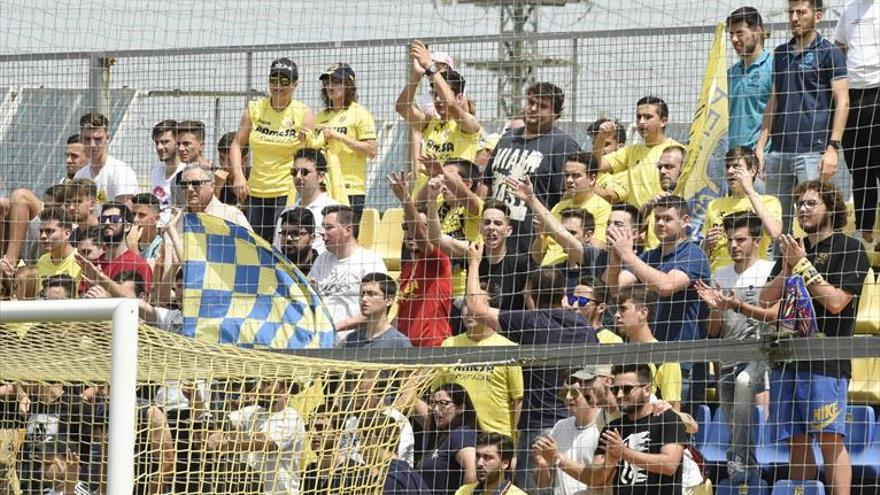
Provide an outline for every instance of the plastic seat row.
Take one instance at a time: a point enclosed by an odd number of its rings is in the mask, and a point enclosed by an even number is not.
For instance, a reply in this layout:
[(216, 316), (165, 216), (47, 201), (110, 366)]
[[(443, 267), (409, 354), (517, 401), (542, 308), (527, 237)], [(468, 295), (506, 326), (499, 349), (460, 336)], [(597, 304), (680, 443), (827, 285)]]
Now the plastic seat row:
[(374, 251), (382, 257), (389, 271), (396, 272), (401, 270), (401, 252), (403, 241), (403, 232), (404, 216), (402, 208), (390, 208), (380, 215), (379, 211), (373, 208), (365, 208), (362, 213), (359, 225), (359, 232), (358, 241), (361, 246)]
[(823, 483), (819, 481), (804, 481), (782, 480), (776, 481), (771, 489), (767, 483), (763, 480), (751, 480), (747, 483), (740, 485), (734, 485), (728, 480), (724, 480), (718, 484), (715, 493), (717, 495), (825, 495), (825, 489)]
[[(880, 478), (880, 428), (873, 408), (868, 406), (850, 405), (845, 419), (846, 429), (846, 445), (851, 457), (854, 480)], [(700, 431), (695, 437), (695, 443), (703, 454), (708, 464), (723, 467), (727, 461), (726, 455), (730, 440), (729, 428), (726, 417), (722, 409), (718, 408), (713, 417), (707, 405), (700, 405), (695, 413), (695, 419), (700, 426)], [(756, 445), (756, 455), (757, 461), (764, 471), (770, 474), (780, 465), (787, 465), (789, 461), (789, 447), (787, 443), (774, 441), (777, 435), (777, 425), (766, 421), (762, 407), (754, 407), (751, 422)], [(814, 457), (821, 471), (822, 455), (816, 443), (813, 444)]]

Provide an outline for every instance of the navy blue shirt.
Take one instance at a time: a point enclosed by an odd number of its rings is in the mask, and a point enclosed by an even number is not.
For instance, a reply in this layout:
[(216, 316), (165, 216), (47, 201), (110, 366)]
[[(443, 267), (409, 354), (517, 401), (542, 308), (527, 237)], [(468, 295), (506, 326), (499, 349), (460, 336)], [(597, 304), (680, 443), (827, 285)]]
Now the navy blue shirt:
[(399, 459), (392, 459), (389, 465), (383, 488), (383, 495), (421, 495), (429, 492), (430, 490), (420, 475), (413, 470), (406, 462)]
[(676, 270), (683, 272), (687, 275), (691, 283), (686, 289), (675, 293), (668, 297), (658, 297), (655, 307), (652, 327), (655, 338), (660, 341), (687, 341), (705, 337), (699, 325), (703, 305), (692, 284), (697, 280), (709, 280), (711, 275), (708, 260), (702, 249), (694, 242), (687, 240), (678, 243), (673, 251), (664, 256), (660, 247), (642, 253), (639, 258), (653, 268), (666, 273)]
[(795, 52), (794, 39), (776, 48), (774, 52), (773, 69), (773, 81), (776, 103), (770, 132), (771, 142), (771, 151), (789, 153), (820, 153), (825, 151), (833, 115), (833, 102), (832, 81), (847, 76), (846, 61), (843, 52), (831, 42), (817, 34), (812, 44), (801, 52)]
[[(433, 450), (425, 451), (417, 467), (417, 472), (421, 475), (431, 494), (438, 495), (453, 495), (464, 482), (464, 472), (463, 468), (456, 459), (456, 454), (461, 450), (468, 447), (476, 448), (477, 430), (470, 426), (462, 426), (449, 432), (446, 438)], [(425, 438), (431, 438), (430, 434)]]
[[(551, 345), (574, 346), (598, 342), (595, 331), (579, 312), (561, 308), (526, 311), (500, 311), (498, 318), (504, 336), (520, 345)], [(524, 401), (519, 428), (534, 431), (552, 427), (556, 422), (569, 416), (567, 406), (557, 393), (564, 383), (567, 369), (550, 368), (543, 366), (523, 367), (524, 388), (527, 392)]]

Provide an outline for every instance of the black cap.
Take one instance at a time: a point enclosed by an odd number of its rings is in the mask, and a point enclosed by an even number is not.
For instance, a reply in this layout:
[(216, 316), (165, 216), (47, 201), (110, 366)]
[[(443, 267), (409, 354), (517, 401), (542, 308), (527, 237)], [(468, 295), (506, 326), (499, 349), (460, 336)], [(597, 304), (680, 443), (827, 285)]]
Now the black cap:
[(448, 84), (455, 95), (459, 95), (464, 93), (465, 87), (465, 80), (457, 71), (450, 69), (441, 73), (443, 78)]
[(284, 76), (288, 77), (293, 81), (298, 80), (298, 71), (297, 66), (293, 61), (286, 57), (282, 57), (273, 61), (270, 67), (270, 76)]
[(320, 75), (319, 79), (322, 80), (327, 77), (337, 80), (343, 81), (347, 79), (354, 81), (355, 79), (355, 73), (348, 63), (336, 63), (329, 67)]

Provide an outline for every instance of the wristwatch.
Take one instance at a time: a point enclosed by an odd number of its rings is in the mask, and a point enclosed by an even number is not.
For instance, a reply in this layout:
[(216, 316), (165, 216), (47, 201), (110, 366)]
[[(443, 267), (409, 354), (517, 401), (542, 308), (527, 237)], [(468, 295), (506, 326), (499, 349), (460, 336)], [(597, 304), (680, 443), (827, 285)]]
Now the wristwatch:
[(837, 150), (840, 150), (841, 148), (841, 144), (839, 140), (829, 140), (828, 142), (828, 146), (831, 146)]
[(439, 70), (435, 63), (431, 63), (430, 65), (425, 68), (425, 76), (430, 78), (434, 75), (439, 72)]

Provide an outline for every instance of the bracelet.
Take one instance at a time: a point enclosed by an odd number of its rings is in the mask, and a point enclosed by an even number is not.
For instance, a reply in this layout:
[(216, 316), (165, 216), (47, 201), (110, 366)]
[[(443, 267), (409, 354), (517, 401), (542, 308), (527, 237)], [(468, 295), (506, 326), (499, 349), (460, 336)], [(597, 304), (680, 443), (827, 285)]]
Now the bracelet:
[(425, 69), (425, 76), (429, 78), (438, 73), (439, 69), (437, 68), (436, 64), (432, 63), (427, 67)]

